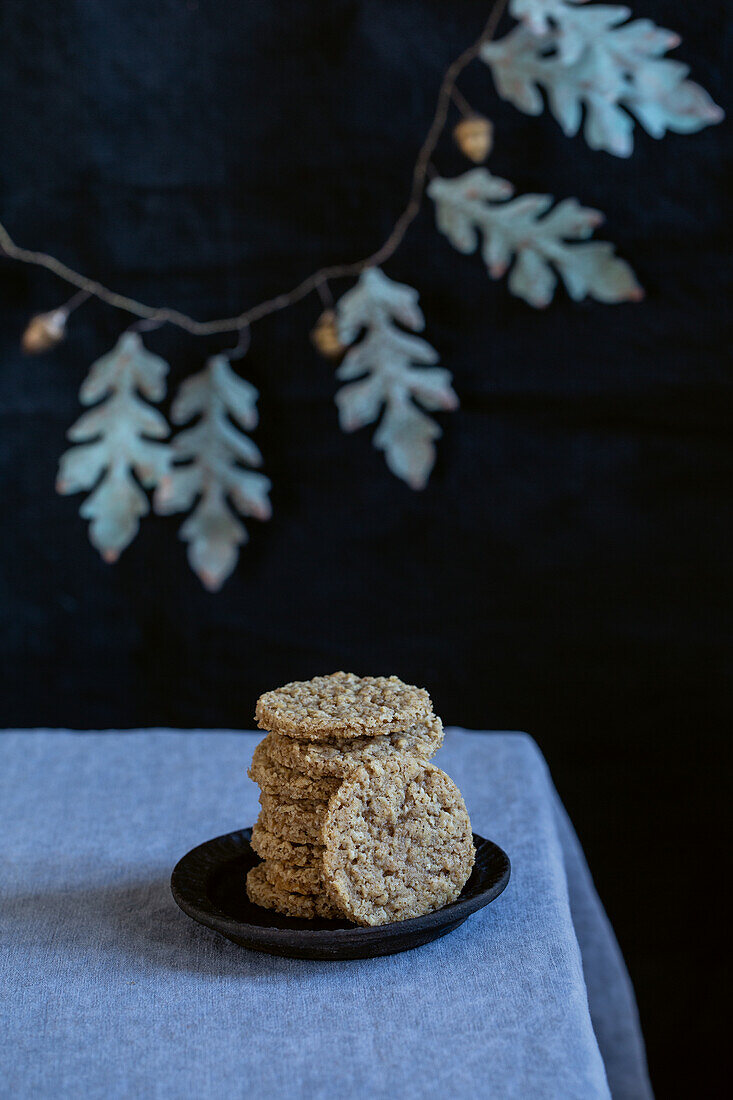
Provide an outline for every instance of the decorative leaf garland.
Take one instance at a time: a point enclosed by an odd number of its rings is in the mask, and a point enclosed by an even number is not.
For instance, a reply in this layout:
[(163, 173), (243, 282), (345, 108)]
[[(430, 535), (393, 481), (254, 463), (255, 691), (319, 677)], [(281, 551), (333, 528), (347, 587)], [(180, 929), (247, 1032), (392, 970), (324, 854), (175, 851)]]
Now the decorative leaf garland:
[[(581, 126), (588, 145), (623, 157), (632, 153), (634, 118), (655, 138), (669, 130), (688, 134), (721, 120), (723, 113), (701, 87), (687, 79), (688, 66), (662, 56), (680, 43), (679, 37), (646, 19), (630, 20), (629, 8), (577, 0), (509, 0), (508, 10), (520, 24), (499, 41), (492, 41), (505, 4), (496, 0), (479, 38), (447, 67), (441, 82), (434, 120), (417, 156), (409, 201), (382, 246), (366, 260), (320, 268), (292, 288), (227, 319), (199, 321), (173, 308), (148, 306), (74, 271), (52, 255), (20, 248), (0, 222), (0, 249), (10, 258), (45, 268), (78, 289), (63, 307), (31, 317), (21, 344), (26, 354), (40, 354), (64, 340), (68, 316), (91, 295), (154, 326), (167, 322), (195, 336), (240, 332), (240, 339), (251, 323), (295, 303), (316, 289), (327, 303), (327, 280), (359, 275), (358, 284), (321, 315), (311, 337), (323, 357), (342, 360), (336, 376), (347, 383), (335, 395), (342, 429), (350, 432), (382, 418), (372, 440), (393, 472), (415, 490), (424, 488), (434, 465), (439, 425), (426, 413), (458, 407), (449, 371), (434, 366), (439, 354), (417, 334), (425, 325), (416, 290), (388, 279), (377, 266), (395, 254), (427, 194), (434, 200), (438, 228), (461, 253), (481, 252), (493, 279), (509, 273), (509, 290), (535, 308), (546, 306), (554, 295), (558, 273), (572, 299), (591, 297), (606, 303), (640, 299), (644, 295), (631, 268), (607, 242), (588, 240), (604, 216), (568, 198), (554, 206), (551, 195), (513, 196), (513, 186), (480, 167), (454, 179), (428, 178), (452, 100), (464, 117), (453, 129), (454, 140), (470, 161), (484, 163), (494, 145), (494, 124), (469, 106), (455, 81), (477, 55), (490, 67), (498, 93), (528, 115), (543, 112), (543, 93), (566, 134), (575, 135)], [(139, 335), (131, 329), (92, 368), (79, 393), (83, 404), (97, 404), (69, 429), (74, 446), (61, 457), (57, 488), (63, 494), (92, 490), (79, 511), (90, 522), (89, 539), (107, 561), (114, 561), (135, 536), (150, 505), (145, 489), (155, 489), (154, 508), (161, 515), (192, 510), (179, 532), (188, 545), (189, 562), (208, 590), (217, 591), (235, 567), (247, 531), (236, 515), (270, 519), (269, 479), (253, 469), (261, 464), (260, 452), (245, 433), (257, 425), (257, 391), (230, 368), (233, 353), (211, 357), (203, 371), (183, 383), (171, 411), (175, 425), (199, 419), (166, 444), (170, 429), (162, 415), (148, 403), (164, 398), (167, 363), (144, 349)]]
[(581, 0), (514, 0), (510, 12), (524, 22), (500, 40), (483, 44), (480, 57), (490, 66), (498, 94), (528, 115), (540, 115), (544, 108), (541, 90), (546, 92), (549, 108), (568, 137), (576, 135), (583, 121), (583, 135), (589, 147), (623, 157), (632, 155), (634, 118), (656, 139), (668, 132), (692, 133), (721, 120), (724, 113), (701, 87), (687, 78), (689, 66), (661, 56), (681, 43), (679, 36), (643, 18), (629, 22), (630, 8), (616, 5), (587, 5)]
[(80, 516), (90, 520), (89, 538), (106, 562), (114, 562), (137, 534), (140, 518), (149, 512), (148, 498), (142, 487), (153, 488), (169, 468), (170, 449), (159, 441), (169, 436), (169, 427), (164, 417), (141, 397), (157, 402), (164, 398), (168, 365), (162, 358), (147, 351), (137, 333), (129, 331), (123, 334), (113, 349), (94, 363), (80, 390), (81, 404), (96, 406), (80, 417), (68, 432), (68, 438), (76, 445), (62, 455), (56, 488), (63, 495), (95, 489), (80, 507)]
[(532, 306), (543, 309), (552, 300), (557, 281), (553, 268), (558, 271), (571, 297), (576, 300), (589, 296), (606, 303), (642, 299), (643, 292), (628, 264), (613, 254), (613, 246), (606, 242), (573, 243), (586, 240), (604, 220), (601, 212), (580, 206), (575, 199), (562, 200), (549, 214), (553, 196), (528, 194), (507, 202), (499, 202), (514, 194), (511, 183), (493, 176), (486, 168), (476, 168), (455, 179), (434, 179), (427, 189), (435, 203), (437, 227), (461, 253), (474, 253), (483, 234), (482, 255), (492, 278), (501, 278), (515, 260), (509, 279), (509, 290)]
[[(350, 432), (376, 421), (384, 408), (384, 414), (373, 439), (374, 447), (383, 450), (389, 469), (414, 489), (424, 489), (435, 461), (434, 442), (442, 433), (438, 424), (416, 405), (416, 400), (427, 411), (452, 410), (458, 408), (458, 399), (451, 386), (451, 373), (445, 369), (412, 364), (435, 364), (439, 355), (424, 339), (405, 333), (395, 322), (413, 332), (422, 331), (426, 323), (418, 304), (418, 293), (410, 287), (390, 280), (376, 267), (362, 273), (357, 285), (339, 300), (336, 311), (339, 338), (344, 345), (353, 345), (335, 374), (341, 380), (350, 382), (336, 394), (340, 425), (344, 431)], [(359, 343), (353, 344), (364, 329), (365, 333)]]
[(272, 513), (268, 495), (272, 482), (264, 475), (246, 467), (260, 467), (262, 459), (259, 449), (239, 428), (251, 430), (258, 424), (257, 402), (258, 390), (236, 375), (225, 355), (217, 355), (209, 359), (204, 370), (183, 382), (172, 407), (171, 419), (179, 426), (198, 416), (198, 423), (178, 434), (171, 445), (176, 462), (159, 482), (154, 499), (155, 511), (161, 515), (189, 511), (198, 496), (198, 503), (180, 529), (180, 537), (188, 542), (188, 556), (191, 567), (209, 591), (217, 591), (237, 565), (239, 546), (248, 540), (247, 530), (234, 513), (269, 521)]

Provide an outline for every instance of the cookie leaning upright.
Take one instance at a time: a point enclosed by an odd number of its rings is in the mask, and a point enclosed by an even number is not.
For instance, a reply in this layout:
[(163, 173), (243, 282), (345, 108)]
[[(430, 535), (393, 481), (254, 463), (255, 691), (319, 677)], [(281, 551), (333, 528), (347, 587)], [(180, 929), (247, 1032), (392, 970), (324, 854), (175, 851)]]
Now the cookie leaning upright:
[(346, 778), (330, 800), (322, 828), (322, 884), (331, 903), (353, 921), (363, 925), (377, 925), (427, 914), (457, 899), (471, 872), (475, 855), (470, 820), (461, 794), (455, 783), (438, 767), (406, 756), (376, 767), (371, 761)]
[(378, 736), (404, 731), (432, 715), (432, 703), (427, 691), (405, 683), (397, 677), (359, 677), (352, 673), (338, 672), (325, 676), (318, 676), (308, 681), (294, 681), (259, 697), (255, 716), (260, 727), (281, 736), (293, 737), (301, 741), (327, 741)]

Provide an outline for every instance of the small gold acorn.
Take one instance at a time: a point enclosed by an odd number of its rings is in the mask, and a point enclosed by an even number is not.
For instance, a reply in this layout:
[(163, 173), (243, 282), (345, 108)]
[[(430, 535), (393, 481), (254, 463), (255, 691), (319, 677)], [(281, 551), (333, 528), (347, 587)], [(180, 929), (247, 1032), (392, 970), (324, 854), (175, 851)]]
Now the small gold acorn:
[(477, 164), (485, 161), (491, 151), (493, 144), (493, 124), (483, 116), (477, 114), (466, 117), (456, 125), (453, 131), (454, 140), (462, 152), (472, 161)]
[(67, 313), (63, 308), (46, 313), (35, 315), (29, 322), (21, 338), (21, 346), (23, 353), (31, 355), (40, 354), (51, 349), (64, 339)]
[(320, 316), (311, 333), (312, 343), (320, 354), (329, 359), (337, 359), (345, 352), (346, 346), (341, 342), (338, 332), (335, 311), (327, 308)]

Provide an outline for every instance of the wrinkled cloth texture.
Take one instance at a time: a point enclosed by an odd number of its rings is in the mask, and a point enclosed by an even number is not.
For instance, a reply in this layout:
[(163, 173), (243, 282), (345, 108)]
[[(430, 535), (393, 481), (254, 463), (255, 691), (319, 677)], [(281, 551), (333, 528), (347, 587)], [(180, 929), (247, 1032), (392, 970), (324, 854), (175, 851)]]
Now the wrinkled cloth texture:
[(7, 1096), (24, 1097), (277, 1097), (483, 1097), (561, 1100), (644, 1100), (651, 1096), (631, 985), (614, 937), (592, 883), (583, 855), (536, 744), (526, 734), (450, 731), (436, 760), (462, 788), (475, 831), (496, 841), (512, 857), (512, 880), (503, 895), (448, 936), (409, 953), (369, 960), (322, 962), (273, 957), (244, 950), (188, 919), (173, 903), (168, 880), (177, 858), (204, 840), (253, 823), (257, 812), (257, 788), (244, 774), (260, 734), (150, 730), (135, 732), (20, 731), (0, 735), (1, 914), (0, 969), (0, 1070)]

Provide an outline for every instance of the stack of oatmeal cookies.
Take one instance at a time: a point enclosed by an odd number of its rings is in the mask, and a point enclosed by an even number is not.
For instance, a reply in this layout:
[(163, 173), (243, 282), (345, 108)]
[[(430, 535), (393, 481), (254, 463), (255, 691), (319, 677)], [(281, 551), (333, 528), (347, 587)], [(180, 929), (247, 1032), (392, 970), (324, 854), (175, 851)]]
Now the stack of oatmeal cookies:
[(393, 677), (363, 677), (340, 672), (303, 682), (294, 682), (260, 696), (255, 712), (259, 726), (269, 732), (256, 749), (248, 775), (261, 786), (261, 812), (252, 832), (252, 847), (263, 860), (247, 875), (247, 892), (253, 903), (291, 917), (345, 919), (362, 924), (380, 924), (426, 913), (456, 899), (471, 872), (474, 853), (470, 823), (460, 792), (446, 774), (427, 762), (442, 744), (443, 730), (427, 692)]

